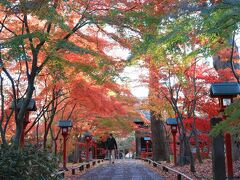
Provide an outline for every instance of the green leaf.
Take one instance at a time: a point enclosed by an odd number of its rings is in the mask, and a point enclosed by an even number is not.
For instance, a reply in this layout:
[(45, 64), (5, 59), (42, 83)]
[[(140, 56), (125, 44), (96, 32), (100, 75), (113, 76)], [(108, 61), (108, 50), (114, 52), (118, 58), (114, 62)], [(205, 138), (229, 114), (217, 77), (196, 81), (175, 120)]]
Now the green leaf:
[(211, 136), (215, 136), (223, 132), (228, 132), (232, 134), (240, 134), (239, 125), (240, 127), (240, 100), (238, 100), (232, 104), (230, 106), (229, 105), (225, 111), (226, 116), (227, 116), (226, 120), (223, 121), (217, 125), (211, 130), (210, 134)]
[(95, 55), (97, 54), (93, 51), (85, 48), (80, 47), (73, 43), (66, 40), (61, 40), (59, 41), (58, 41), (56, 45), (57, 49), (62, 49), (67, 50), (71, 52), (73, 52), (79, 54), (90, 54)]

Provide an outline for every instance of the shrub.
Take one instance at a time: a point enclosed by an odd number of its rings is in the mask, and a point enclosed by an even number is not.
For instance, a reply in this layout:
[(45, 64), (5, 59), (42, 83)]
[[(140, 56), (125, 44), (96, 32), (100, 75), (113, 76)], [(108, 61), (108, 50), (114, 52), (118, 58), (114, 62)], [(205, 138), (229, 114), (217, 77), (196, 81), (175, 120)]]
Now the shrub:
[(57, 157), (53, 155), (53, 154), (46, 151), (44, 151), (33, 146), (27, 146), (21, 149), (17, 149), (12, 146), (9, 146), (5, 147), (1, 146), (0, 149), (0, 179), (8, 180), (9, 179), (19, 179), (30, 180), (32, 179), (37, 180), (54, 179), (52, 176), (53, 173), (57, 172), (59, 166)]

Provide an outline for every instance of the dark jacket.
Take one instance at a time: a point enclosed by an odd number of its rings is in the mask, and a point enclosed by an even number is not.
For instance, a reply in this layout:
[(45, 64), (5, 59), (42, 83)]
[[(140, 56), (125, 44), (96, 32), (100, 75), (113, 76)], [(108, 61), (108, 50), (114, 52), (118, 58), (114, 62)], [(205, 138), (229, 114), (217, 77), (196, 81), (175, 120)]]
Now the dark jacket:
[(109, 150), (117, 149), (117, 145), (116, 141), (114, 137), (109, 137), (106, 142), (106, 148)]

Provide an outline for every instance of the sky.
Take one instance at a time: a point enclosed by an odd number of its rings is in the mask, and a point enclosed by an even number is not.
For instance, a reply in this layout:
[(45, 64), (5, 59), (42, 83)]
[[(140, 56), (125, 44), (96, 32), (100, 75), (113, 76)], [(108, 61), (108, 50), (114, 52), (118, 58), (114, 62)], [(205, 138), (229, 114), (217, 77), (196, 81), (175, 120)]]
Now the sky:
[(133, 65), (135, 66), (127, 67), (126, 67), (121, 75), (123, 77), (127, 79), (126, 83), (132, 94), (138, 98), (143, 99), (141, 98), (146, 98), (148, 95), (148, 89), (147, 85), (140, 81), (142, 79), (141, 76), (146, 76), (148, 74), (147, 69), (140, 68), (138, 65)]
[[(142, 68), (140, 65), (136, 64), (135, 65), (129, 66), (126, 67), (120, 75), (124, 80), (125, 81), (117, 81), (118, 83), (123, 85), (129, 88), (132, 94), (136, 97), (140, 99), (143, 99), (148, 97), (148, 94), (149, 92), (147, 83), (142, 82), (143, 77), (147, 77), (148, 75), (148, 71), (146, 68)], [(126, 49), (125, 49), (115, 46), (110, 51), (106, 52), (107, 54), (117, 58), (127, 59), (130, 55), (130, 51)], [(213, 67), (212, 62), (212, 58), (209, 57), (209, 58), (201, 60), (205, 62), (205, 61), (209, 62), (209, 66), (212, 67)]]
[[(117, 83), (122, 84), (128, 87), (133, 95), (140, 99), (146, 98), (148, 95), (149, 90), (148, 89), (147, 85), (142, 82), (141, 83), (142, 76), (146, 76), (149, 74), (148, 73), (147, 69), (144, 69), (142, 68), (138, 65), (132, 65), (134, 66), (129, 66), (125, 68), (123, 72), (121, 73), (121, 77), (126, 80), (124, 82), (120, 81)], [(127, 59), (130, 55), (130, 51), (127, 49), (122, 48), (118, 46), (116, 46), (111, 49), (112, 50), (108, 50), (107, 54), (116, 58)], [(212, 58), (210, 57), (202, 61), (208, 61), (211, 68), (213, 66)], [(240, 35), (237, 35), (236, 38), (236, 43), (239, 49), (240, 45)], [(111, 32), (115, 32), (115, 29), (111, 28), (112, 27), (107, 27), (107, 31)]]
[[(130, 89), (131, 93), (135, 96), (140, 99), (145, 98), (148, 96), (148, 87), (141, 82), (140, 80), (143, 79), (140, 77), (148, 74), (148, 73), (146, 69), (141, 68), (137, 65), (132, 65), (134, 66), (129, 66), (124, 69), (124, 70), (120, 75), (123, 80), (124, 78), (124, 81), (120, 81), (119, 79), (118, 83), (124, 85)], [(106, 54), (115, 58), (119, 58), (122, 59), (127, 60), (130, 55), (130, 50), (125, 48), (123, 48), (120, 46), (114, 46), (109, 50), (108, 48), (106, 52), (105, 51)], [(115, 29), (110, 26), (106, 26), (104, 29), (109, 33), (116, 33), (116, 29)], [(113, 40), (105, 36), (110, 42), (113, 41)], [(126, 32), (130, 34), (134, 32)], [(136, 36), (138, 35), (136, 34), (135, 34)]]
[[(140, 99), (146, 98), (148, 95), (148, 89), (147, 85), (142, 82), (141, 83), (142, 76), (146, 76), (148, 73), (147, 69), (142, 68), (138, 65), (137, 64), (135, 65), (129, 66), (124, 69), (124, 70), (120, 75), (123, 80), (124, 78), (124, 81), (120, 81), (119, 79), (118, 83), (124, 85), (130, 89), (131, 93), (135, 96)], [(127, 60), (127, 59), (130, 55), (130, 51), (126, 49), (116, 46), (107, 52), (106, 53), (116, 58), (119, 58)]]

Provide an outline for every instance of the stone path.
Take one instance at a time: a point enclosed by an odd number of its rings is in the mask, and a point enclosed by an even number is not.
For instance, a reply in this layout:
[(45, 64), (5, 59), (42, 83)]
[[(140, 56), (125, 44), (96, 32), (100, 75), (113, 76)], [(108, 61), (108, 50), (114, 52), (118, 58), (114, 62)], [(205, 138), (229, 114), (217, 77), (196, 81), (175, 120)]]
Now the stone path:
[(145, 166), (143, 162), (139, 160), (117, 160), (116, 159), (115, 164), (111, 164), (107, 163), (99, 166), (78, 177), (76, 176), (69, 179), (76, 180), (166, 180), (164, 179), (166, 178), (162, 177)]

